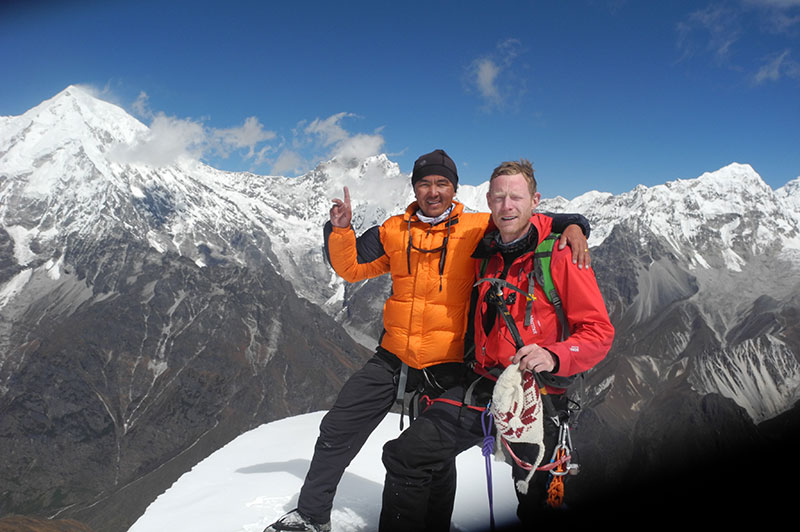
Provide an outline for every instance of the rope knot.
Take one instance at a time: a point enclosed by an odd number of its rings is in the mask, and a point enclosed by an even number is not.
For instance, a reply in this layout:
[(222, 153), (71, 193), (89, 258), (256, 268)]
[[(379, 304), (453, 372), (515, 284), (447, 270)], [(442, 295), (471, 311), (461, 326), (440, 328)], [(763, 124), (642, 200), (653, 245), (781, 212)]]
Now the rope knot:
[(489, 435), (490, 436), (485, 436), (483, 441), (482, 448), (482, 454), (485, 458), (491, 456), (494, 450), (494, 440), (495, 440), (493, 436)]

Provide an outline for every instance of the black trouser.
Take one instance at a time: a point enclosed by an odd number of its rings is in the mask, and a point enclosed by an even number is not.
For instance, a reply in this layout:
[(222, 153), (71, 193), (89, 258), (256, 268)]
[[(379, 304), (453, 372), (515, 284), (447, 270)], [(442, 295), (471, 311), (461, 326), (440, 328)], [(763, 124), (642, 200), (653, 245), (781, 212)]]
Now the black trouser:
[[(454, 493), (456, 485), (446, 486), (447, 481), (455, 483), (455, 475), (451, 476), (448, 470), (458, 454), (483, 441), (482, 412), (444, 402), (434, 402), (396, 439), (386, 443), (383, 452), (383, 461), (387, 471), (384, 487), (380, 526), (381, 532), (405, 531), (449, 531), (452, 507), (443, 509), (428, 501), (439, 499), (440, 493)], [(540, 507), (544, 507), (548, 474), (539, 471), (533, 476), (526, 496), (515, 490), (519, 501), (517, 515), (525, 524), (530, 523)], [(552, 421), (544, 419), (545, 461), (549, 460), (558, 436), (558, 428)], [(532, 463), (539, 452), (536, 444), (513, 444), (512, 448), (517, 456)], [(447, 390), (440, 398), (461, 402), (464, 396), (463, 385)], [(514, 481), (525, 478), (528, 472), (514, 464), (512, 471)], [(556, 399), (556, 408), (562, 407), (562, 400)], [(494, 435), (494, 422), (490, 426)]]
[[(319, 523), (329, 522), (336, 489), (345, 470), (362, 447), (369, 436), (390, 410), (396, 398), (396, 383), (401, 364), (393, 354), (379, 348), (377, 353), (345, 383), (332, 407), (322, 420), (320, 426), (320, 433), (315, 445), (314, 454), (298, 499), (298, 510), (304, 515)], [(463, 364), (443, 364), (427, 370), (428, 380), (420, 370), (409, 370), (406, 390), (424, 389), (423, 382), (434, 379), (433, 374), (447, 387), (462, 377)], [(455, 479), (455, 469), (453, 461), (451, 474)], [(449, 502), (452, 511), (454, 492)]]

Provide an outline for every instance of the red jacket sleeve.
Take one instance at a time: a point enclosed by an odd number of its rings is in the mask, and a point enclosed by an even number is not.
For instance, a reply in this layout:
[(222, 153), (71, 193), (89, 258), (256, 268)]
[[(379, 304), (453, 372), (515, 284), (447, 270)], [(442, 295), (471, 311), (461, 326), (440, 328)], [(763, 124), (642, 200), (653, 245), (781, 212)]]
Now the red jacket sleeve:
[(551, 274), (556, 288), (561, 298), (571, 332), (570, 337), (564, 341), (542, 346), (557, 355), (559, 359), (559, 368), (555, 375), (562, 376), (571, 376), (585, 371), (593, 367), (605, 357), (613, 343), (614, 329), (609, 318), (602, 295), (597, 284), (593, 269), (589, 268), (580, 269), (572, 262), (569, 248), (554, 251), (551, 266)]

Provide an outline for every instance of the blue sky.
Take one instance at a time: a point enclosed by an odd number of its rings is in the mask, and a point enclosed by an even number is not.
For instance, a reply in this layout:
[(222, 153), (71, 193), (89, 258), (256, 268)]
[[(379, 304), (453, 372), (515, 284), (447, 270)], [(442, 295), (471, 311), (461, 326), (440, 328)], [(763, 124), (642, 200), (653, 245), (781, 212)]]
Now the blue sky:
[(573, 196), (594, 189), (616, 193), (680, 178), (691, 178), (733, 162), (750, 163), (774, 189), (800, 175), (800, 0), (653, 1), (645, 0), (361, 2), (176, 1), (6, 0), (0, 8), (0, 115), (18, 115), (74, 83), (90, 87), (102, 98), (121, 105), (181, 151), (188, 152), (221, 169), (296, 176), (335, 154), (385, 153), (407, 173), (418, 154), (444, 147), (456, 161), (462, 183), (479, 184), (503, 160), (527, 157), (533, 161), (543, 196)]

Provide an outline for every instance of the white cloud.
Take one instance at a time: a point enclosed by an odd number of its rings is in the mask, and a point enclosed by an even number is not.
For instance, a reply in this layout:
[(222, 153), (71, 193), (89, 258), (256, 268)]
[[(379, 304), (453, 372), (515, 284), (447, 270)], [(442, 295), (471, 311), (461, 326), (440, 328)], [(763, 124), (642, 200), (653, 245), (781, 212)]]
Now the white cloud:
[(344, 120), (359, 117), (351, 112), (339, 112), (324, 118), (317, 118), (312, 121), (302, 120), (291, 130), (288, 139), (271, 130), (266, 129), (256, 116), (249, 116), (242, 125), (229, 128), (212, 128), (197, 120), (183, 119), (152, 111), (149, 95), (142, 90), (130, 106), (139, 117), (149, 119), (151, 125), (132, 144), (114, 147), (111, 155), (115, 160), (125, 163), (142, 163), (157, 166), (168, 166), (186, 158), (196, 160), (230, 157), (234, 151), (242, 161), (249, 161), (252, 171), (267, 166), (273, 175), (297, 175), (308, 171), (321, 161), (336, 158), (364, 158), (382, 153), (385, 141), (379, 129), (371, 133), (352, 132), (343, 127)]
[(135, 101), (133, 102), (132, 107), (135, 113), (140, 116), (146, 118), (153, 119), (153, 114), (149, 106), (149, 97), (146, 92), (142, 91), (141, 90)]
[(757, 73), (755, 77), (755, 83), (761, 83), (765, 81), (777, 81), (780, 77), (780, 73), (781, 65), (790, 51), (786, 50), (782, 53), (775, 57), (765, 64), (762, 67)]
[(284, 149), (277, 158), (271, 168), (271, 175), (282, 175), (299, 174), (307, 170), (308, 163), (306, 162), (298, 152), (288, 149)]
[(496, 84), (496, 78), (502, 69), (490, 59), (484, 59), (477, 60), (475, 67), (476, 84), (483, 98), (492, 104), (499, 104), (501, 100), (499, 90)]
[(800, 0), (744, 0), (745, 3), (763, 7), (770, 7), (774, 8), (783, 9), (800, 6)]
[(770, 34), (777, 35), (785, 34), (794, 39), (793, 33), (796, 27), (800, 25), (800, 0), (742, 0), (744, 7), (751, 8), (759, 20), (760, 28), (764, 31)]
[(102, 99), (106, 101), (110, 100), (105, 93), (107, 88), (102, 89), (98, 89), (96, 86), (88, 84), (81, 84), (79, 83), (74, 85), (90, 95), (95, 98)]
[(738, 10), (724, 4), (722, 5), (710, 5), (705, 8), (693, 12), (684, 20), (679, 23), (677, 28), (678, 38), (678, 46), (684, 58), (694, 55), (699, 44), (714, 56), (717, 61), (726, 62), (733, 46), (740, 38), (742, 34), (740, 18), (740, 14)]
[(355, 116), (349, 113), (341, 112), (324, 119), (316, 119), (304, 129), (305, 134), (316, 135), (321, 139), (324, 146), (328, 146), (332, 144), (346, 140), (350, 136), (345, 129), (341, 127), (340, 122), (343, 118)]
[(93, 97), (122, 107), (123, 105), (117, 96), (112, 90), (110, 81), (101, 88), (91, 84), (78, 83), (74, 85)]
[[(329, 149), (326, 156), (330, 158), (336, 157), (347, 158), (363, 158), (378, 154), (384, 145), (384, 137), (380, 134), (379, 130), (372, 134), (366, 134), (362, 133), (352, 134), (343, 128), (341, 124), (342, 119), (357, 116), (351, 113), (341, 112), (324, 119), (316, 119), (303, 129), (303, 134), (320, 139), (322, 147)], [(304, 143), (302, 137), (299, 143)]]
[[(797, 64), (787, 56), (795, 42), (794, 35), (800, 23), (800, 0), (730, 0), (711, 4), (692, 12), (677, 25), (677, 45), (682, 54), (681, 60), (700, 53), (709, 53), (716, 63), (748, 74), (756, 84), (768, 81), (776, 81), (784, 77), (796, 77)], [(767, 62), (761, 62), (747, 55), (752, 50), (758, 49), (777, 38), (785, 41), (774, 46), (784, 48), (769, 55)]]
[(173, 164), (185, 158), (199, 159), (208, 148), (207, 135), (203, 125), (195, 121), (166, 116), (163, 112), (155, 115), (148, 131), (139, 136), (132, 145), (118, 146), (112, 151), (112, 157), (121, 162), (136, 163), (142, 163), (155, 166), (165, 166)]
[(777, 82), (784, 76), (796, 79), (800, 79), (800, 64), (792, 59), (790, 55), (791, 51), (787, 49), (773, 56), (766, 61), (759, 70), (754, 77), (754, 81), (757, 85), (768, 81)]
[(256, 117), (252, 116), (247, 118), (242, 126), (234, 128), (224, 129), (218, 129), (213, 131), (213, 136), (221, 145), (219, 149), (226, 156), (228, 148), (239, 149), (247, 148), (248, 152), (247, 159), (254, 158), (256, 146), (268, 140), (273, 140), (276, 136), (276, 132), (265, 130), (263, 126)]
[(332, 155), (344, 158), (354, 158), (361, 159), (379, 154), (384, 144), (383, 136), (376, 134), (371, 135), (367, 134), (356, 134), (345, 139), (338, 144)]
[(516, 39), (510, 38), (500, 42), (492, 52), (474, 59), (467, 68), (467, 84), (476, 91), (484, 103), (484, 109), (488, 111), (504, 108), (514, 104), (525, 91), (525, 86), (517, 72), (516, 60), (520, 53), (521, 43)]
[(131, 105), (134, 112), (142, 118), (151, 120), (149, 130), (139, 136), (133, 144), (128, 146), (116, 146), (111, 155), (118, 161), (132, 163), (136, 162), (158, 166), (167, 166), (175, 163), (184, 158), (199, 159), (215, 155), (227, 158), (233, 150), (246, 150), (242, 158), (261, 162), (267, 149), (256, 150), (259, 145), (276, 137), (274, 132), (266, 130), (256, 117), (248, 117), (242, 126), (222, 129), (208, 127), (198, 121), (168, 116), (162, 112), (155, 113), (151, 110), (148, 93), (142, 90)]

